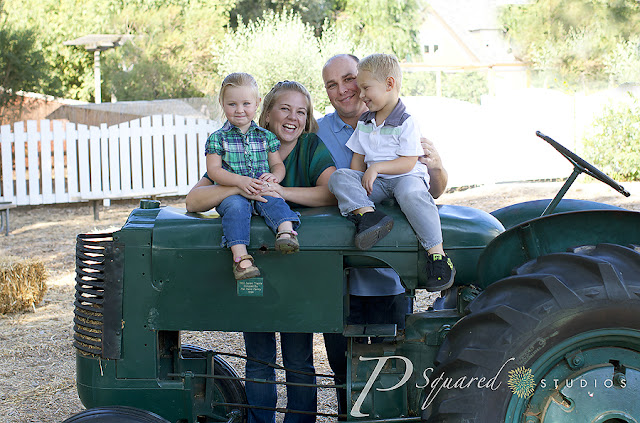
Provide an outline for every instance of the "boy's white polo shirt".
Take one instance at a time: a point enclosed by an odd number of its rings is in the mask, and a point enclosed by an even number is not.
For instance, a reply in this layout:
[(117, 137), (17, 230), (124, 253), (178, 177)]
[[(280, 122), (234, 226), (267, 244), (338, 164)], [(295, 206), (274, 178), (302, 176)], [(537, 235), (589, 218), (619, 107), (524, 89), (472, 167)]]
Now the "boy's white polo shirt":
[[(392, 112), (382, 124), (378, 126), (375, 120), (375, 112), (366, 112), (360, 117), (356, 129), (345, 145), (355, 153), (364, 155), (364, 160), (368, 168), (373, 163), (393, 160), (403, 156), (421, 156), (425, 153), (420, 142), (420, 130), (413, 117), (407, 113), (404, 105), (400, 99)], [(395, 175), (385, 174), (378, 174), (382, 178), (393, 178), (408, 175), (416, 175), (424, 178), (428, 174), (426, 165), (418, 161), (410, 172)]]

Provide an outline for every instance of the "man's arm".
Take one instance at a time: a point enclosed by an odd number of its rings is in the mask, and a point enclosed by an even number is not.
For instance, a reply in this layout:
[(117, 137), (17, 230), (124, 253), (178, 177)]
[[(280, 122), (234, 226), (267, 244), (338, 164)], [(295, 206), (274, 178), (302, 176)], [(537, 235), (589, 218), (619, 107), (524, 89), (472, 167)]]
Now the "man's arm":
[(433, 143), (426, 138), (421, 138), (421, 145), (424, 151), (424, 155), (419, 158), (421, 162), (427, 165), (428, 171), (430, 178), (430, 186), (429, 191), (434, 199), (440, 197), (446, 189), (448, 181), (448, 173), (443, 166), (441, 158)]

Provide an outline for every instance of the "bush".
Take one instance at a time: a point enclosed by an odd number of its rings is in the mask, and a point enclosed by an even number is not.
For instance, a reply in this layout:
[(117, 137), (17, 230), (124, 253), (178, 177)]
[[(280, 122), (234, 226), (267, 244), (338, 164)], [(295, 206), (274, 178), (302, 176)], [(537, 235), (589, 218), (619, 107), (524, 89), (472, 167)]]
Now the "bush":
[(595, 119), (592, 131), (584, 138), (585, 158), (590, 161), (615, 179), (630, 181), (640, 180), (640, 104), (637, 98), (631, 96), (629, 101), (607, 106), (602, 115)]
[[(480, 104), (481, 96), (488, 93), (488, 85), (486, 71), (471, 71), (465, 72), (442, 73), (442, 96), (478, 104)], [(436, 72), (403, 72), (402, 92), (401, 95), (406, 96), (437, 96), (436, 83)]]
[(215, 55), (218, 62), (218, 77), (220, 81), (229, 73), (242, 71), (252, 74), (258, 83), (263, 97), (275, 83), (284, 80), (294, 80), (303, 84), (310, 92), (314, 102), (314, 109), (322, 113), (329, 103), (322, 80), (321, 69), (327, 59), (338, 53), (353, 53), (363, 55), (356, 48), (353, 42), (340, 33), (333, 27), (325, 24), (321, 38), (316, 38), (314, 28), (303, 22), (299, 16), (291, 12), (274, 13), (268, 10), (260, 20), (248, 24), (238, 23), (237, 29), (229, 32), (220, 45), (215, 47)]

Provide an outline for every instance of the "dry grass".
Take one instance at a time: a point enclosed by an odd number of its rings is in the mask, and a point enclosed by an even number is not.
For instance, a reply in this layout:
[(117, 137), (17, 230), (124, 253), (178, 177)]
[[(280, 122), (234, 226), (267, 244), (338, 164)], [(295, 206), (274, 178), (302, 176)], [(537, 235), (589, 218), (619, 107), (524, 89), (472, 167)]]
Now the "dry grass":
[(46, 270), (42, 261), (38, 259), (27, 259), (9, 256), (2, 256), (0, 259), (0, 314), (23, 311), (30, 307), (35, 308), (35, 304), (39, 304), (42, 300), (46, 291)]
[[(114, 231), (121, 226), (137, 202), (114, 202), (111, 208), (101, 211), (101, 221), (94, 221), (91, 208), (87, 204), (31, 207), (19, 207), (11, 213), (11, 234), (7, 237), (0, 234), (0, 256), (12, 256), (28, 259), (34, 258), (42, 261), (49, 274), (46, 281), (48, 288), (43, 300), (33, 308), (21, 312), (0, 314), (0, 414), (3, 423), (58, 422), (83, 409), (75, 391), (75, 353), (72, 347), (75, 239), (78, 233)], [(505, 184), (481, 187), (445, 194), (437, 203), (471, 206), (489, 211), (511, 204), (532, 199), (551, 198), (561, 184), (557, 183), (538, 183), (534, 184)], [(570, 190), (568, 197), (600, 201), (640, 211), (640, 201), (636, 197), (640, 190), (640, 184), (624, 184), (633, 195), (628, 200), (602, 184), (583, 183)], [(243, 353), (242, 336), (237, 333), (205, 333), (184, 333), (184, 341), (219, 350)], [(330, 373), (321, 336), (315, 335), (315, 361), (318, 373)], [(323, 388), (319, 396), (319, 411), (328, 412), (336, 410), (332, 392)], [(163, 199), (162, 204), (184, 208), (183, 199)], [(229, 359), (238, 371), (242, 372), (242, 362)], [(429, 300), (420, 297), (420, 308), (424, 308)], [(333, 419), (318, 419), (325, 422)]]

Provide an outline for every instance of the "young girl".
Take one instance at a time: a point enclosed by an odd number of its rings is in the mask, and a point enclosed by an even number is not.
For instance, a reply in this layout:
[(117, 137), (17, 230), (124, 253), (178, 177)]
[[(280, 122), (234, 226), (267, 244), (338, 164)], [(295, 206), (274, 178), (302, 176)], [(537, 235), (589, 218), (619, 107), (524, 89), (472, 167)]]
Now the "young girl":
[[(207, 141), (205, 150), (208, 176), (217, 184), (238, 187), (248, 196), (259, 195), (263, 187), (272, 182), (278, 183), (285, 178), (285, 167), (278, 152), (280, 143), (274, 134), (260, 127), (253, 121), (260, 101), (258, 86), (254, 78), (246, 73), (232, 73), (223, 80), (219, 96), (219, 100), (227, 120), (222, 128), (210, 135)], [(241, 195), (234, 195), (225, 199), (216, 209), (222, 217), (223, 243), (230, 247), (233, 255), (233, 272), (236, 280), (258, 277), (260, 273), (247, 249), (250, 237), (250, 223), (253, 210), (264, 217), (268, 227), (276, 233), (275, 249), (284, 253), (293, 253), (299, 250), (295, 229), (299, 226), (300, 222), (298, 215), (292, 211), (283, 199), (264, 195), (266, 203), (250, 200)]]

